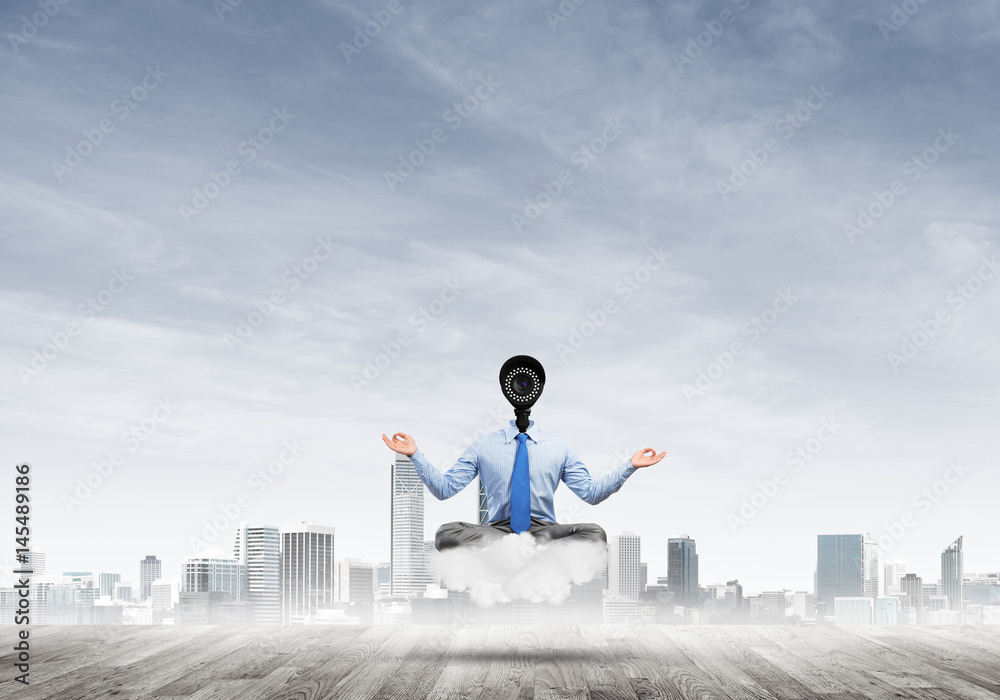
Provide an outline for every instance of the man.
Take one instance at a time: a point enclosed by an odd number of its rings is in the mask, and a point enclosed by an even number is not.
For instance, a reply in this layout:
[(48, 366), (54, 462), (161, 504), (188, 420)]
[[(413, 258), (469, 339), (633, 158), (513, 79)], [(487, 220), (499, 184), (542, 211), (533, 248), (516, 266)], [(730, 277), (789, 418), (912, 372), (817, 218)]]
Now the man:
[[(463, 545), (485, 545), (515, 531), (527, 531), (540, 542), (550, 540), (586, 540), (607, 542), (606, 532), (594, 523), (558, 524), (554, 515), (553, 494), (561, 480), (586, 503), (597, 504), (616, 492), (636, 470), (658, 463), (666, 454), (647, 447), (636, 452), (627, 462), (596, 481), (565, 440), (538, 429), (531, 420), (522, 440), (514, 419), (508, 426), (474, 441), (444, 475), (430, 464), (417, 447), (412, 436), (399, 432), (390, 439), (384, 433), (382, 437), (389, 449), (410, 457), (418, 476), (439, 501), (454, 496), (480, 474), (486, 491), (489, 524), (483, 525), (459, 521), (442, 525), (436, 532), (435, 545), (438, 551)], [(512, 507), (512, 479), (520, 445), (526, 450), (528, 468), (523, 487), (531, 489), (524, 496), (524, 524), (511, 527)], [(515, 498), (515, 516), (519, 504)], [(527, 517), (530, 502), (530, 525)]]

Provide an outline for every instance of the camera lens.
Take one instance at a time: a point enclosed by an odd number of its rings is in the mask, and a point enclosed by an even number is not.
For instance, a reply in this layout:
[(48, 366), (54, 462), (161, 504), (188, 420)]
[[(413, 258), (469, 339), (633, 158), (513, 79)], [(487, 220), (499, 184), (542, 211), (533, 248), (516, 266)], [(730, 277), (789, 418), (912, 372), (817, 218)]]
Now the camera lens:
[(513, 391), (517, 394), (522, 396), (529, 395), (534, 388), (534, 378), (523, 370), (518, 372), (513, 376), (511, 384)]

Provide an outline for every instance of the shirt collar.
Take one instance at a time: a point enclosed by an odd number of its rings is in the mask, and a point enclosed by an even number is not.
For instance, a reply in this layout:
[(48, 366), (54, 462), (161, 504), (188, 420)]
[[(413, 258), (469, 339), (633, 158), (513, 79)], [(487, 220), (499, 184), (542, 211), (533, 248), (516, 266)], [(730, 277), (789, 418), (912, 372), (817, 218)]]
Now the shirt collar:
[[(508, 425), (503, 430), (505, 441), (505, 443), (509, 443), (514, 440), (519, 431), (514, 420), (510, 420)], [(535, 422), (529, 419), (529, 425), (526, 431), (526, 433), (531, 440), (537, 443), (540, 436), (539, 431), (535, 426)]]

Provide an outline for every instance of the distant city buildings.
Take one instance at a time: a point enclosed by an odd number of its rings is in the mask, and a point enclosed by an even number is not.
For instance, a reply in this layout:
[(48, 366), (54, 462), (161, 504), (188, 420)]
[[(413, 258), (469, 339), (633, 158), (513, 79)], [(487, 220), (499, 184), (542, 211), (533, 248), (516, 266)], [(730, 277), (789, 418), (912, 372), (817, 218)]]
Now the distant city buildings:
[(153, 581), (161, 577), (162, 562), (153, 555), (147, 555), (140, 563), (140, 570), (139, 581), (140, 587), (138, 601), (144, 601), (151, 597), (151, 586)]
[(244, 566), (246, 580), (245, 602), (247, 618), (255, 624), (280, 624), (281, 618), (281, 536), (277, 527), (269, 526), (261, 526), (251, 527), (244, 521), (238, 528), (234, 545), (234, 559)]
[(640, 593), (645, 587), (641, 577), (641, 542), (640, 537), (632, 532), (623, 532), (619, 535), (609, 538), (608, 545), (608, 597), (637, 601)]
[(391, 471), (391, 546), (390, 554), (391, 594), (398, 597), (411, 598), (421, 596), (426, 587), (424, 563), (424, 486), (417, 475), (416, 470), (409, 458), (396, 452)]
[(299, 527), (281, 532), (281, 621), (286, 624), (309, 621), (317, 615), (321, 608), (331, 606), (334, 602), (334, 548), (335, 528), (304, 520)]
[(690, 608), (698, 607), (698, 557), (696, 550), (695, 540), (685, 535), (680, 537), (668, 539), (667, 552), (667, 583), (669, 590), (673, 593), (675, 604)]
[(950, 611), (958, 612), (958, 619), (960, 625), (963, 611), (963, 586), (964, 580), (963, 567), (962, 535), (955, 540), (941, 553), (941, 593), (947, 597)]
[(816, 602), (824, 611), (823, 615), (830, 616), (834, 607), (834, 599), (838, 597), (868, 597), (873, 599), (880, 596), (878, 554), (877, 545), (868, 532), (859, 534), (819, 535), (817, 539), (817, 557), (815, 589)]

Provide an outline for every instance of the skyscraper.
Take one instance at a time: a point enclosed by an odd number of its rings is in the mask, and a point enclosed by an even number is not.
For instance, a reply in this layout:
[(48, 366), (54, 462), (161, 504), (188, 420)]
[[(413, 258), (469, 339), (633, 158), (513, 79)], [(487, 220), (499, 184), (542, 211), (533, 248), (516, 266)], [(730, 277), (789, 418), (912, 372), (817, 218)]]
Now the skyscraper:
[(896, 558), (888, 561), (884, 565), (884, 586), (883, 591), (884, 595), (895, 595), (900, 593), (900, 580), (906, 573), (906, 561), (902, 559)]
[(420, 596), (425, 589), (423, 540), (424, 519), (423, 515), (424, 497), (424, 487), (408, 457), (397, 453), (391, 471), (391, 592), (393, 596), (412, 598)]
[[(914, 618), (913, 622), (916, 624), (923, 624), (923, 583), (921, 578), (913, 573), (907, 573), (900, 579), (900, 592), (905, 595), (905, 606), (914, 610)], [(905, 615), (904, 620), (909, 619)]]
[(300, 526), (281, 533), (281, 619), (284, 624), (303, 621), (308, 616), (315, 615), (320, 607), (332, 604), (334, 600), (334, 546), (335, 528), (320, 525), (313, 522), (303, 521)]
[(825, 614), (829, 616), (834, 607), (834, 597), (869, 597), (875, 600), (880, 594), (877, 544), (868, 533), (838, 535), (819, 535), (817, 540), (816, 603), (821, 606), (825, 605)]
[(963, 576), (964, 572), (962, 544), (962, 535), (955, 540), (941, 553), (941, 594), (947, 596), (950, 610), (959, 612), (960, 616), (964, 614), (963, 605)]
[(640, 537), (632, 532), (623, 532), (619, 535), (610, 537), (608, 545), (608, 587), (609, 595), (631, 600), (638, 600), (639, 594), (644, 587), (640, 585), (640, 566), (641, 546)]
[(120, 582), (121, 578), (121, 574), (107, 573), (99, 573), (98, 578), (99, 596), (112, 596), (115, 583)]
[(140, 583), (139, 600), (144, 601), (151, 597), (151, 585), (154, 580), (161, 578), (161, 570), (162, 562), (153, 555), (147, 555), (140, 563), (140, 575), (139, 579)]
[(690, 538), (686, 534), (680, 537), (668, 539), (667, 552), (668, 588), (674, 595), (675, 604), (690, 608), (698, 607), (698, 558), (695, 540)]
[(478, 523), (484, 525), (488, 523), (488, 506), (485, 487), (481, 477), (478, 480), (479, 485), (478, 502)]
[(270, 526), (251, 527), (244, 521), (238, 528), (234, 545), (234, 558), (245, 566), (246, 590), (244, 599), (247, 603), (246, 615), (248, 624), (279, 624), (281, 620), (281, 586), (280, 567), (281, 563), (280, 536), (278, 528)]

